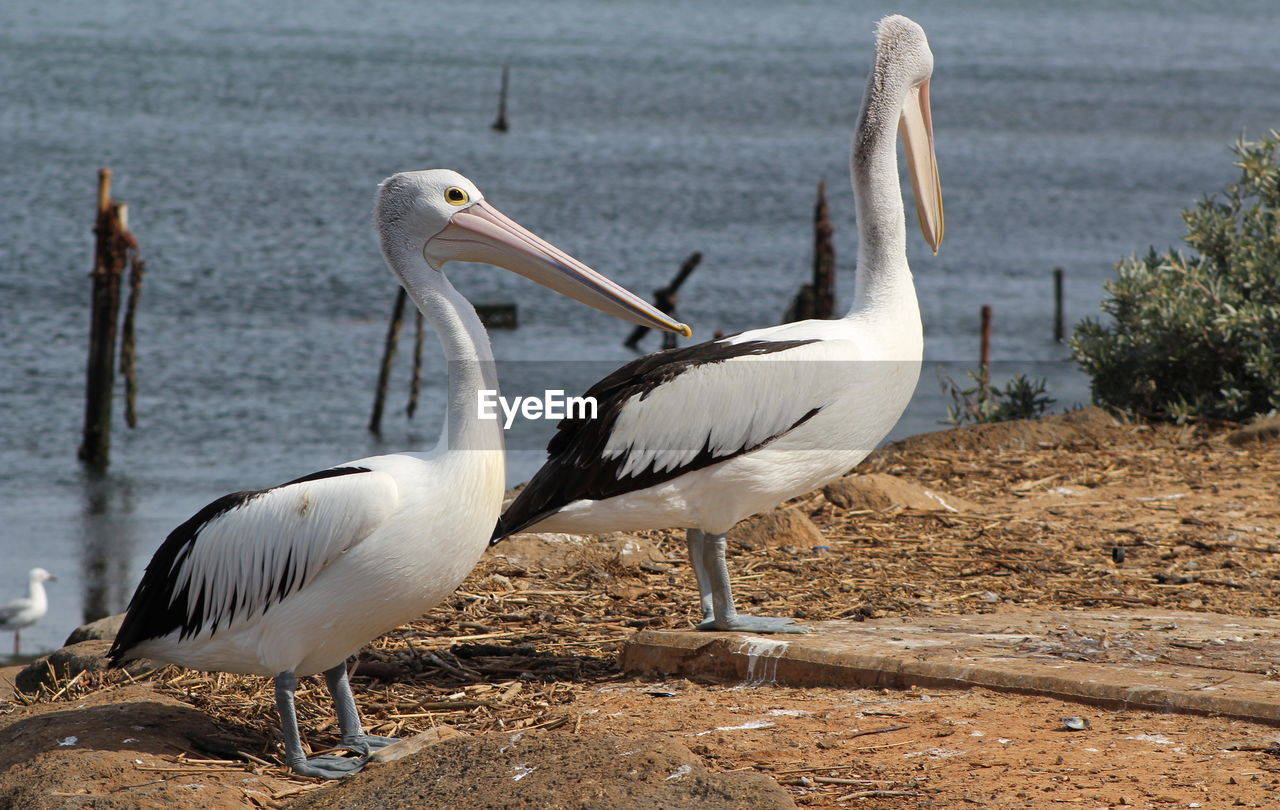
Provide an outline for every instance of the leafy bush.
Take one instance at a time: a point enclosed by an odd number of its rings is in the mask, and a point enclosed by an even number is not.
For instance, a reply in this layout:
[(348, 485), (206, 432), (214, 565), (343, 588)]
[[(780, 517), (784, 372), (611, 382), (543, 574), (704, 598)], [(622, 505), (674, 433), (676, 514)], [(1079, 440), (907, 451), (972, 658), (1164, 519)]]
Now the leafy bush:
[(1274, 132), (1259, 142), (1239, 141), (1233, 148), (1241, 174), (1238, 183), (1225, 187), (1223, 198), (1207, 197), (1182, 215), (1187, 228), (1186, 243), (1201, 255), (1188, 257), (1179, 251), (1123, 259), (1116, 267), (1117, 277), (1104, 285), (1110, 296), (1101, 306), (1114, 319), (1109, 325), (1090, 319), (1077, 326), (1070, 346), (1075, 360), (1092, 379), (1093, 400), (1150, 418), (1184, 421), (1205, 418), (1239, 420), (1280, 408), (1280, 168), (1277, 164), (1280, 134)]
[(1036, 418), (1044, 414), (1056, 401), (1046, 395), (1046, 379), (1028, 380), (1023, 374), (1016, 374), (1006, 383), (1003, 389), (997, 389), (981, 376), (970, 371), (965, 373), (974, 384), (972, 388), (962, 389), (949, 375), (941, 374), (939, 380), (944, 393), (951, 397), (952, 403), (947, 409), (948, 416), (944, 423), (958, 426), (970, 423), (985, 423)]

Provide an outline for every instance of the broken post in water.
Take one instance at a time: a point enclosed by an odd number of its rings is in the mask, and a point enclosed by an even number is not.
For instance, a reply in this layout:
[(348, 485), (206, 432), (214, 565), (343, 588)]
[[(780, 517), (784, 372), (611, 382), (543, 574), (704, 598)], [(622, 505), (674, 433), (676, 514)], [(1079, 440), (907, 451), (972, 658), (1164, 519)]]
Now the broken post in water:
[(398, 340), (403, 320), (407, 295), (403, 287), (399, 286), (387, 332), (377, 385), (374, 404), (368, 428), (374, 435), (380, 435), (383, 410), (392, 367), (394, 362)]
[[(99, 172), (94, 265), (92, 273), (91, 317), (87, 371), (85, 418), (82, 443), (78, 452), (79, 458), (88, 465), (101, 469), (109, 464), (110, 433), (121, 279), (132, 249), (137, 249), (137, 242), (129, 231), (127, 205), (111, 200), (111, 169), (103, 168)], [(140, 261), (135, 269), (131, 285), (132, 294), (127, 322), (130, 344), (125, 353), (126, 361), (132, 367), (133, 347), (132, 343), (133, 315), (142, 275)]]
[(421, 385), (424, 333), (425, 329), (424, 316), (415, 307), (415, 337), (409, 398), (406, 408), (406, 417), (411, 420), (415, 415), (419, 399)]
[(984, 392), (990, 383), (990, 350), (992, 315), (992, 309), (990, 305), (983, 305), (981, 309), (981, 334), (979, 375)]
[(509, 82), (509, 68), (505, 64), (502, 69), (498, 114), (496, 119), (491, 126), (494, 131), (504, 132), (508, 131), (507, 112), (507, 102)]
[[(685, 259), (673, 280), (666, 286), (654, 292), (654, 306), (664, 313), (675, 317), (678, 290), (701, 261), (702, 253), (695, 251)], [(636, 326), (624, 342), (624, 346), (633, 350), (638, 350), (638, 344), (649, 331), (649, 327)], [(672, 348), (676, 345), (676, 335), (669, 333), (663, 333), (663, 349)]]
[(137, 414), (136, 337), (136, 312), (146, 265), (135, 250), (130, 258), (129, 293), (122, 330), (120, 370), (125, 382), (125, 420), (129, 428), (136, 428), (138, 423)]
[(833, 237), (834, 230), (831, 224), (825, 190), (825, 180), (819, 183), (814, 215), (814, 247), (811, 283), (803, 285), (793, 300), (784, 317), (784, 322), (811, 319), (827, 319), (833, 316), (835, 308), (835, 289), (836, 267)]
[(1056, 342), (1063, 343), (1065, 336), (1065, 330), (1063, 296), (1063, 279), (1064, 273), (1063, 268), (1057, 267), (1053, 269), (1055, 310), (1054, 321), (1054, 338)]

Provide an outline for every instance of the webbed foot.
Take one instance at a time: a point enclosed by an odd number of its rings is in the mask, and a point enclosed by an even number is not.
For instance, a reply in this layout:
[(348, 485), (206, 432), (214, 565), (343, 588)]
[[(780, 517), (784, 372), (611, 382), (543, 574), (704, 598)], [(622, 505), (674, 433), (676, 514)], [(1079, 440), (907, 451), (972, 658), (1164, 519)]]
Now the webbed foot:
[(360, 771), (368, 760), (363, 757), (355, 758), (330, 755), (322, 755), (290, 763), (290, 768), (295, 772), (301, 775), (327, 779), (341, 779), (352, 775)]

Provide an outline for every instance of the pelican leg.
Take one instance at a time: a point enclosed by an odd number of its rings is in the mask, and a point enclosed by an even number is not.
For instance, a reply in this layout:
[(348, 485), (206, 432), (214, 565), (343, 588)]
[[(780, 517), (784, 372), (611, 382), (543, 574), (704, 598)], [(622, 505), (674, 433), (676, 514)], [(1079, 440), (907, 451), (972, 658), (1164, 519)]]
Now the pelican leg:
[(348, 776), (360, 770), (366, 762), (363, 758), (350, 758), (330, 755), (307, 758), (304, 751), (298, 726), (295, 705), (295, 693), (299, 684), (293, 671), (285, 671), (275, 677), (275, 695), (286, 752), (286, 765), (295, 772), (305, 776), (333, 779)]
[(737, 631), (757, 633), (807, 633), (811, 628), (796, 624), (794, 619), (777, 617), (761, 617), (739, 614), (736, 610), (725, 555), (727, 543), (724, 533), (704, 536), (703, 549), (703, 570), (708, 577), (713, 603), (714, 618), (699, 625), (697, 629), (708, 631)]
[(13, 656), (16, 660), (20, 653), (20, 630), (14, 629), (14, 639)]
[(714, 620), (714, 602), (710, 580), (707, 574), (704, 560), (705, 534), (701, 529), (689, 528), (686, 533), (688, 548), (699, 590), (703, 625)]
[(326, 683), (334, 702), (342, 735), (342, 746), (357, 753), (364, 755), (398, 741), (398, 738), (365, 735), (350, 685), (346, 664), (344, 662), (324, 672)]

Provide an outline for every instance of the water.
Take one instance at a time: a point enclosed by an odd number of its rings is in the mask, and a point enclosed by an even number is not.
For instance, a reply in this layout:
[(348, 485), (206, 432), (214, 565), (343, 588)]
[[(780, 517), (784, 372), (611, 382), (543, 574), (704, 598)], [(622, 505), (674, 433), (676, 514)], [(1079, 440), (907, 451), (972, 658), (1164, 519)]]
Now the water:
[[(933, 367), (948, 360), (953, 377), (976, 365), (978, 307), (994, 305), (997, 370), (1045, 376), (1062, 406), (1086, 401), (1088, 388), (1050, 337), (1050, 268), (1066, 267), (1069, 317), (1093, 315), (1113, 262), (1132, 252), (1179, 243), (1181, 209), (1235, 177), (1226, 146), (1244, 130), (1257, 135), (1280, 122), (1280, 69), (1273, 37), (1280, 15), (1272, 1), (1212, 2), (851, 3), (677, 2), (448, 3), (48, 2), (9, 0), (0, 11), (0, 340), (0, 600), (19, 593), (34, 564), (56, 572), (50, 616), (24, 635), (29, 650), (54, 648), (85, 614), (121, 610), (148, 557), (169, 529), (225, 491), (261, 487), (374, 451), (425, 447), (436, 437), (442, 378), (436, 347), (429, 345), (428, 386), (416, 421), (400, 416), (408, 372), (401, 366), (381, 442), (364, 431), (393, 287), (368, 227), (373, 186), (392, 171), (447, 165), (465, 172), (504, 212), (625, 284), (645, 293), (664, 282), (693, 249), (706, 257), (682, 293), (681, 314), (702, 337), (775, 323), (807, 271), (814, 186), (827, 180), (846, 297), (855, 242), (846, 155), (878, 16), (900, 10), (925, 25), (937, 60), (932, 98), (949, 228), (940, 256), (931, 257), (912, 227), (909, 246), (926, 324), (928, 364), (915, 401), (895, 436), (933, 429), (945, 412)], [(140, 320), (141, 428), (116, 428), (109, 476), (87, 478), (75, 460), (81, 421), (95, 171), (109, 165), (149, 264)], [(567, 357), (614, 366), (631, 356), (619, 345), (630, 328), (503, 272), (459, 265), (450, 276), (474, 301), (520, 301), (521, 329), (494, 335), (495, 352), (517, 376), (522, 362)], [(511, 65), (510, 133), (491, 132), (501, 64)], [(514, 443), (512, 481), (533, 471), (541, 436)]]

